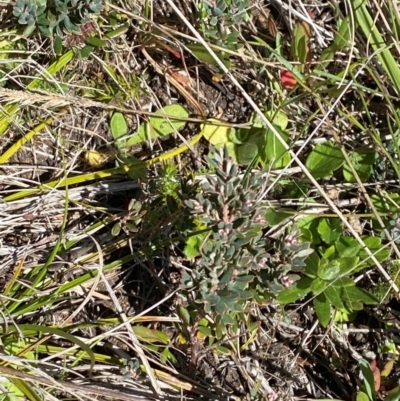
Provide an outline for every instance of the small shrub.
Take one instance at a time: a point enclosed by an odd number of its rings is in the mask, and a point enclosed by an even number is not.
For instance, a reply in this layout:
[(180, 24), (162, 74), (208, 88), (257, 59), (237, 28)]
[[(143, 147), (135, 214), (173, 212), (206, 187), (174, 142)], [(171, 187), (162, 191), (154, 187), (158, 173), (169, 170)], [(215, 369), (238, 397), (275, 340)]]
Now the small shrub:
[[(300, 243), (295, 230), (281, 241), (272, 242), (264, 236), (263, 230), (266, 226), (267, 205), (258, 199), (265, 182), (265, 178), (262, 173), (250, 173), (241, 178), (236, 164), (232, 163), (225, 148), (222, 152), (214, 152), (208, 161), (215, 170), (215, 176), (208, 176), (196, 198), (185, 201), (187, 207), (198, 223), (198, 227), (205, 227), (204, 233), (196, 236), (198, 257), (191, 272), (183, 272), (182, 287), (195, 295), (195, 302), (203, 304), (206, 312), (213, 312), (216, 316), (233, 312), (242, 312), (244, 303), (248, 300), (252, 301), (279, 293), (283, 288), (291, 286), (299, 277), (294, 273), (304, 268), (306, 258), (312, 251), (309, 243)], [(194, 243), (192, 240), (190, 254), (193, 254)]]
[(54, 31), (58, 37), (62, 37), (64, 32), (81, 34), (79, 25), (89, 20), (89, 14), (98, 14), (102, 11), (103, 4), (103, 0), (54, 0), (50, 1), (42, 0), (17, 0), (13, 10), (13, 13), (20, 25), (26, 25), (29, 27), (38, 27), (41, 32), (47, 36), (52, 36)]
[(206, 37), (221, 46), (225, 46), (233, 49), (237, 43), (238, 32), (229, 32), (229, 27), (239, 24), (243, 21), (249, 21), (249, 16), (248, 12), (250, 4), (249, 0), (222, 0), (212, 1), (202, 0), (200, 5), (201, 15), (201, 20), (200, 27)]

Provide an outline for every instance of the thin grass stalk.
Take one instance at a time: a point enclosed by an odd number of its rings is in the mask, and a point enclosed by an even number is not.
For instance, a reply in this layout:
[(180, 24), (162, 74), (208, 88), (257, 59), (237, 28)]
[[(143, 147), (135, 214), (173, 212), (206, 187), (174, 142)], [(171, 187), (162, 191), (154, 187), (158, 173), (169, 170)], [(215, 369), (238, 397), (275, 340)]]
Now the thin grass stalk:
[(365, 4), (366, 0), (354, 0), (353, 5), (356, 21), (361, 28), (364, 34), (367, 38), (382, 65), (389, 77), (398, 94), (400, 95), (400, 69), (391, 52), (381, 34), (379, 30), (376, 26)]

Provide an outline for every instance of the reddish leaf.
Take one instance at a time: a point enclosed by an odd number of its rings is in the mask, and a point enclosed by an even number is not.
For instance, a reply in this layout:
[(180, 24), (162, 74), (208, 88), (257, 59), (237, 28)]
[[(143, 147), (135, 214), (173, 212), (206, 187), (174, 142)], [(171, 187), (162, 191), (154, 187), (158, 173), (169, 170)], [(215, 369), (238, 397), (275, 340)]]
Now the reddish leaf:
[(166, 44), (162, 42), (157, 40), (156, 43), (171, 53), (177, 58), (181, 58), (181, 52)]
[(299, 365), (306, 366), (311, 366), (311, 363), (306, 359), (305, 359), (298, 357), (296, 360), (296, 361)]
[(281, 70), (280, 72), (280, 76), (282, 84), (282, 86), (286, 89), (292, 89), (296, 86), (297, 82), (292, 72), (291, 72), (287, 70)]
[(374, 379), (374, 383), (375, 391), (379, 391), (381, 384), (381, 373), (379, 368), (378, 368), (376, 360), (372, 360), (370, 363), (370, 366), (373, 373)]
[(307, 42), (310, 39), (311, 35), (311, 28), (309, 24), (307, 22), (303, 21), (300, 24), (302, 25), (307, 38)]

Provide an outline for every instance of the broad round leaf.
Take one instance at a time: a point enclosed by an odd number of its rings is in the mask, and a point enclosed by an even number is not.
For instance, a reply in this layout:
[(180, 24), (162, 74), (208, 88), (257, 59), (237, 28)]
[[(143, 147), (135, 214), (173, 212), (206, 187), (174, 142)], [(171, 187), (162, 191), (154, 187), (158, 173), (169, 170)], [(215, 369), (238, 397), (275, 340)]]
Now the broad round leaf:
[(182, 127), (187, 123), (179, 119), (182, 118), (187, 118), (189, 114), (187, 110), (182, 106), (178, 104), (174, 104), (166, 106), (157, 112), (156, 114), (164, 114), (168, 116), (172, 116), (180, 118), (176, 120), (172, 118), (165, 117), (159, 116), (154, 115), (150, 117), (149, 122), (152, 128), (161, 136), (169, 135)]
[(230, 140), (229, 138), (233, 129), (229, 127), (217, 125), (212, 124), (213, 121), (218, 123), (218, 120), (210, 120), (206, 124), (201, 125), (201, 130), (203, 137), (209, 141), (212, 145), (216, 145), (225, 144)]
[(289, 120), (286, 114), (282, 113), (284, 112), (278, 111), (278, 112), (270, 110), (270, 111), (265, 112), (265, 116), (275, 125), (279, 127), (280, 129), (285, 130), (287, 127)]
[(306, 161), (306, 166), (309, 170), (312, 175), (316, 178), (322, 178), (331, 176), (333, 172), (343, 165), (344, 161), (344, 157), (339, 147), (332, 142), (325, 142), (327, 143), (320, 144), (315, 147), (308, 157)]
[(110, 127), (111, 133), (116, 143), (119, 148), (123, 148), (127, 147), (125, 141), (119, 141), (117, 140), (127, 135), (128, 130), (128, 126), (125, 118), (123, 114), (119, 112), (117, 112), (113, 114), (113, 115), (110, 122)]
[[(376, 153), (370, 150), (364, 151), (349, 152), (349, 158), (353, 167), (358, 175), (362, 182), (366, 182), (369, 178), (372, 172), (373, 167), (376, 157)], [(351, 182), (356, 182), (356, 178), (353, 173), (349, 165), (345, 162), (343, 169), (343, 174), (346, 181)]]
[(240, 146), (236, 146), (236, 158), (239, 164), (248, 165), (253, 162), (253, 161), (259, 154), (259, 149), (258, 144), (252, 141), (249, 141)]
[(329, 245), (334, 243), (342, 234), (343, 230), (339, 218), (322, 218), (318, 225), (318, 231), (320, 235), (322, 240)]
[(139, 143), (147, 141), (149, 135), (151, 139), (155, 139), (161, 136), (166, 136), (178, 130), (186, 124), (186, 121), (181, 119), (186, 119), (190, 113), (182, 106), (178, 104), (169, 105), (157, 111), (156, 114), (149, 118), (149, 122), (141, 124), (137, 133), (127, 140), (126, 146), (130, 147)]

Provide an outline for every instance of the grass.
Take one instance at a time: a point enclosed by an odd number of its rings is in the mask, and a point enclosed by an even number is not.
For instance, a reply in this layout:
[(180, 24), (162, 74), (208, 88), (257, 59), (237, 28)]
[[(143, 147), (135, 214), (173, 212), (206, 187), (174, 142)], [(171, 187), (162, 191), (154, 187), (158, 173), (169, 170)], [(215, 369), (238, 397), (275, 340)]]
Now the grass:
[[(62, 39), (19, 24), (10, 1), (0, 4), (0, 220), (1, 316), (0, 397), (4, 399), (138, 399), (251, 400), (274, 399), (349, 399), (358, 395), (371, 401), (385, 399), (386, 391), (398, 392), (396, 368), (387, 369), (387, 359), (398, 365), (398, 350), (388, 322), (398, 296), (399, 177), (398, 44), (399, 17), (394, 5), (360, 1), (323, 7), (318, 1), (265, 4), (221, 1), (212, 6), (204, 1), (126, 2), (102, 2), (101, 13), (87, 17), (96, 23), (81, 25), (81, 35), (65, 34)], [(356, 382), (347, 372), (360, 372), (362, 349), (374, 352), (370, 366), (382, 382), (370, 391), (367, 380)], [(163, 107), (177, 103), (187, 114), (163, 114)], [(212, 148), (223, 148), (231, 158), (220, 162)], [(138, 131), (146, 133), (146, 140), (133, 138)]]

